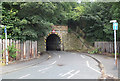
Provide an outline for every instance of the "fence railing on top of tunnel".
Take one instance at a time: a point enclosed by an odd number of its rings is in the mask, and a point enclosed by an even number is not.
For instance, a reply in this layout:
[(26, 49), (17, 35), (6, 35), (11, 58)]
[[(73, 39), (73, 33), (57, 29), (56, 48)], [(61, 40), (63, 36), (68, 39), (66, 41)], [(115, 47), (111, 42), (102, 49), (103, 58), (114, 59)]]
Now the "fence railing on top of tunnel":
[[(7, 46), (12, 46), (10, 45), (14, 44), (16, 49), (19, 49), (16, 51), (17, 55), (15, 60), (26, 60), (30, 59), (35, 58), (38, 56), (37, 51), (37, 41), (33, 41), (27, 40), (29, 41), (22, 42), (19, 40), (15, 40), (17, 41), (10, 39), (8, 39), (7, 42)], [(1, 52), (0, 57), (1, 58), (3, 59), (1, 60), (0, 61), (2, 61), (2, 63), (5, 63), (6, 56), (6, 52), (3, 50), (7, 49), (5, 47), (6, 43), (5, 45), (5, 39), (1, 40), (3, 39), (0, 39), (0, 54)], [(10, 58), (9, 54), (9, 50), (8, 53), (8, 55)], [(9, 60), (10, 62), (10, 59)]]

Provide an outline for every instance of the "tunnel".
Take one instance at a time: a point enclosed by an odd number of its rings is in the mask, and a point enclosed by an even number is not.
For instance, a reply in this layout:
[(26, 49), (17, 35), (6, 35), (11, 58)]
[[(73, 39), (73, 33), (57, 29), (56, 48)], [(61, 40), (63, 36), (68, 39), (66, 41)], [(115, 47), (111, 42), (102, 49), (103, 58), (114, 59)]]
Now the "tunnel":
[(47, 37), (46, 42), (46, 51), (60, 51), (61, 49), (61, 41), (59, 36), (55, 34), (51, 34)]

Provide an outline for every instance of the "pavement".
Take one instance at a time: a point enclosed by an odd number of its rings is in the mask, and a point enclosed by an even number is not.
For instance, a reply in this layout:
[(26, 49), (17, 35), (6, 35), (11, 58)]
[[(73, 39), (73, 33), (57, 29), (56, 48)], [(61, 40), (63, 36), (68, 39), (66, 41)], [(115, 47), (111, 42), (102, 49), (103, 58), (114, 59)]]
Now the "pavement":
[[(62, 71), (66, 72), (66, 74), (61, 75), (63, 74), (62, 73), (60, 74), (58, 75), (61, 76), (65, 76), (67, 73), (67, 70), (75, 72), (74, 71), (70, 69), (76, 68), (75, 73), (72, 74), (74, 74), (78, 72), (79, 73), (78, 67), (74, 67), (76, 66), (83, 66), (86, 71), (90, 72), (90, 74), (94, 73), (95, 74), (92, 78), (89, 74), (88, 72), (87, 77), (90, 77), (93, 79), (96, 77), (99, 77), (100, 78), (99, 72), (100, 68), (98, 67), (96, 62), (90, 58), (86, 56), (87, 54), (85, 53), (77, 53), (77, 56), (76, 53), (68, 52), (50, 52), (48, 53), (52, 53), (51, 58), (54, 58), (50, 60), (47, 59), (51, 56), (47, 54), (43, 54), (40, 58), (31, 60), (31, 61), (22, 62), (14, 64), (11, 64), (7, 66), (2, 66), (2, 74), (4, 75), (8, 74), (9, 78), (13, 76), (9, 76), (15, 73), (15, 74), (19, 73), (18, 74), (20, 73), (14, 71), (19, 71), (19, 69), (21, 73), (27, 71), (31, 71), (31, 69), (30, 69), (31, 67), (35, 71), (39, 66), (39, 69), (41, 68), (42, 70), (38, 70), (40, 71), (49, 69), (53, 69), (51, 70), (55, 73), (57, 72), (59, 73), (60, 71), (63, 72)], [(116, 77), (118, 77), (118, 68), (117, 70), (114, 63), (114, 59), (113, 57), (109, 57), (104, 55), (93, 54), (89, 54), (91, 56), (97, 59), (103, 64), (105, 73), (108, 75)], [(79, 75), (79, 78), (81, 78), (85, 79), (86, 78), (84, 75), (83, 77), (84, 73), (85, 73), (83, 69), (83, 74), (82, 76), (81, 74), (78, 75), (77, 73), (77, 76), (76, 76), (72, 78), (74, 79), (78, 78)], [(83, 65), (86, 64), (86, 62), (90, 62), (89, 63), (88, 67), (94, 70), (95, 69), (96, 69), (95, 71), (89, 70), (90, 69), (86, 68), (86, 65)], [(47, 77), (48, 79), (51, 77), (56, 78), (58, 78), (58, 76), (55, 77), (54, 76), (50, 76), (51, 75), (50, 73), (53, 73), (51, 72), (47, 72), (48, 73), (46, 74), (50, 74), (49, 76)], [(30, 79), (34, 78), (38, 75), (40, 75), (39, 73), (37, 74), (35, 73), (36, 76), (29, 77)], [(43, 80), (43, 78), (46, 78), (46, 76), (43, 76), (43, 74), (41, 75)], [(59, 69), (58, 67), (59, 66), (64, 66), (64, 68), (62, 67)], [(46, 61), (46, 63), (44, 64), (41, 63), (43, 62)], [(81, 63), (79, 64), (83, 64), (81, 65), (78, 65), (78, 62)], [(45, 74), (46, 72), (46, 71), (41, 72)], [(67, 78), (71, 77), (73, 75), (69, 76), (67, 75), (68, 76)], [(71, 57), (73, 58), (71, 62), (70, 61), (71, 58)], [(76, 62), (78, 61), (74, 61), (79, 59), (80, 61)], [(24, 68), (26, 68), (26, 70), (21, 70)], [(81, 56), (81, 61), (79, 57), (79, 56)], [(30, 76), (30, 73), (29, 75), (27, 74), (26, 76)], [(82, 55), (78, 55), (78, 54), (82, 54)], [(62, 58), (60, 58), (60, 56), (61, 55)], [(75, 56), (72, 55), (76, 54), (75, 55)], [(63, 58), (64, 56), (66, 58)], [(59, 60), (58, 59), (59, 58), (61, 59)], [(72, 65), (75, 64), (75, 66)], [(29, 68), (28, 70), (28, 68), (29, 66), (30, 68)], [(38, 80), (40, 78), (39, 76)], [(56, 65), (54, 64), (57, 63)], [(63, 65), (68, 65), (66, 66)], [(24, 77), (19, 77), (22, 78)], [(64, 79), (66, 78), (61, 78)], [(69, 57), (70, 55), (70, 59)], [(57, 60), (59, 61), (55, 61)], [(69, 61), (70, 63), (69, 65)], [(82, 69), (82, 67), (80, 68)], [(44, 68), (43, 70), (42, 68)], [(87, 59), (84, 59), (85, 58)], [(87, 61), (88, 60), (90, 61)], [(48, 66), (49, 65), (51, 66)], [(90, 66), (92, 67), (89, 67)], [(63, 70), (61, 70), (60, 70), (61, 69)]]
[(118, 67), (116, 67), (114, 57), (104, 55), (94, 54), (88, 54), (93, 57), (94, 57), (100, 61), (103, 65), (104, 67), (104, 71), (106, 75), (117, 78), (120, 77), (118, 75), (118, 71), (120, 70), (118, 70), (120, 66), (119, 67), (120, 63), (119, 65), (120, 61), (119, 59), (118, 62)]
[[(0, 71), (0, 75), (3, 74), (4, 74), (16, 71), (22, 69), (33, 66), (42, 62), (44, 62), (44, 61), (49, 59), (49, 55), (50, 54), (46, 53), (42, 55), (38, 58), (35, 58), (30, 60), (22, 61), (17, 62), (13, 64), (10, 64), (6, 66), (2, 66), (2, 67)], [(1, 72), (1, 70), (2, 70), (2, 71)]]

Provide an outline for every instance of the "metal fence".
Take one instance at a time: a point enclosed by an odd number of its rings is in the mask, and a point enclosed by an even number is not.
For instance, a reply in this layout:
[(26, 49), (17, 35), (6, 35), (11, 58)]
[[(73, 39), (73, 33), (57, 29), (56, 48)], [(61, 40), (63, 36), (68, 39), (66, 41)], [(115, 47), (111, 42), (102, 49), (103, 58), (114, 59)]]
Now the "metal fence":
[[(13, 44), (16, 46), (14, 47), (18, 49), (18, 51), (16, 51), (17, 55), (15, 60), (21, 60), (35, 58), (38, 56), (37, 51), (37, 41), (28, 41), (22, 42), (19, 40), (16, 41), (11, 39), (8, 39), (7, 41), (7, 45), (10, 46)], [(1, 40), (3, 39), (0, 39), (0, 51), (1, 55), (0, 53), (0, 58), (5, 59), (6, 59), (6, 52), (3, 50), (7, 49), (5, 47), (5, 39)], [(2, 60), (3, 63), (5, 63), (5, 60)], [(9, 53), (8, 51), (8, 55), (9, 57)]]
[[(94, 46), (95, 48), (99, 48), (99, 51), (109, 53), (114, 53), (114, 43), (112, 42), (95, 42)], [(117, 53), (120, 53), (120, 42), (117, 42)]]

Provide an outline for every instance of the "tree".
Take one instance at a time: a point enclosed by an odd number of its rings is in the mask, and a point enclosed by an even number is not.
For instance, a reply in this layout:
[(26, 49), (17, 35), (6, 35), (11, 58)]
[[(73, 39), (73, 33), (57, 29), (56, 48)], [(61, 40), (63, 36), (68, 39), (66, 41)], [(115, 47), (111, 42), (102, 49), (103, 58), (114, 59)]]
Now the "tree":
[[(38, 37), (44, 36), (47, 34), (45, 33), (51, 29), (51, 25), (67, 25), (68, 18), (69, 13), (72, 9), (72, 5), (77, 4), (75, 3), (62, 3), (64, 2), (59, 3), (55, 3), (49, 2), (50, 3), (38, 2), (26, 2), (22, 3), (12, 2), (4, 2), (3, 5), (3, 18), (2, 23), (7, 26), (9, 36), (8, 38), (18, 39), (25, 40), (36, 40), (40, 38)], [(11, 15), (12, 14), (14, 15)], [(3, 37), (4, 39), (4, 36)]]
[[(72, 2), (74, 3), (64, 2), (40, 2), (5, 2), (2, 4), (3, 8), (2, 24), (7, 25), (8, 33), (8, 38), (18, 39), (23, 40), (36, 40), (40, 38), (38, 37), (42, 37), (45, 36), (47, 31), (51, 30), (51, 26), (54, 25), (68, 25), (69, 27), (69, 31), (71, 28), (71, 30), (76, 32), (81, 36), (90, 42), (99, 41), (112, 41), (113, 39), (113, 35), (112, 24), (109, 23), (110, 20), (115, 19), (120, 23), (120, 8), (119, 6), (120, 2), (114, 3), (80, 3)], [(117, 31), (117, 39), (120, 40), (120, 31)], [(2, 37), (3, 39), (4, 37), (4, 32)]]
[[(79, 35), (84, 37), (84, 38), (90, 42), (99, 41), (113, 41), (113, 35), (112, 24), (108, 23), (111, 21), (109, 20), (116, 19), (119, 21), (119, 9), (120, 9), (118, 5), (120, 4), (120, 3), (83, 3), (78, 6), (80, 7), (78, 8), (77, 6), (76, 10), (77, 8), (78, 10), (76, 11), (74, 11), (78, 14), (76, 19), (70, 19), (69, 22), (69, 26), (72, 30), (76, 31)], [(118, 38), (117, 36), (118, 40), (119, 40), (120, 35), (118, 30), (117, 34), (118, 32)], [(79, 8), (82, 8), (81, 7), (81, 6), (84, 8), (80, 9)], [(82, 10), (81, 11), (77, 11), (79, 10)], [(115, 14), (112, 14), (113, 13)]]

